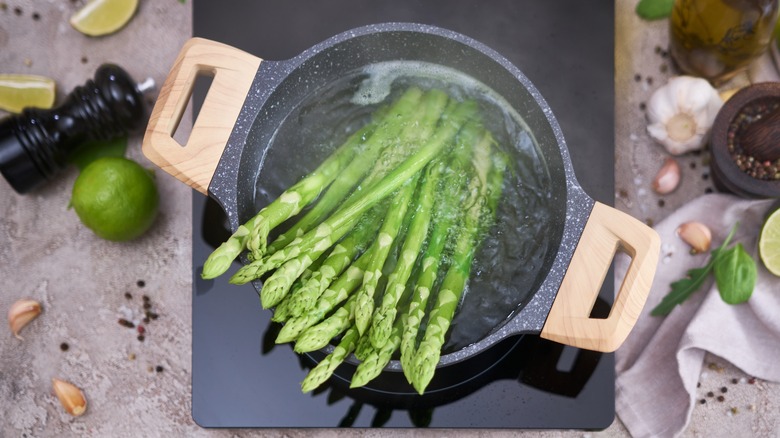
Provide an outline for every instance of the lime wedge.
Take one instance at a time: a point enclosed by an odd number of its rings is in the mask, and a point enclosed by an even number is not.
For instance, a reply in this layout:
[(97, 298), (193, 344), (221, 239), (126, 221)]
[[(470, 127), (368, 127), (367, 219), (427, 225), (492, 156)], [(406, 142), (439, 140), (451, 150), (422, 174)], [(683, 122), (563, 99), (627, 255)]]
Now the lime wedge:
[(765, 221), (760, 234), (758, 245), (760, 258), (767, 269), (776, 276), (780, 276), (780, 209), (776, 209)]
[(137, 8), (138, 0), (91, 0), (71, 17), (70, 23), (75, 29), (84, 34), (90, 36), (100, 36), (110, 34), (116, 32), (129, 22)]
[(55, 100), (56, 88), (55, 81), (49, 78), (35, 75), (17, 74), (0, 74), (0, 109), (15, 113), (20, 113), (25, 107), (51, 108)]

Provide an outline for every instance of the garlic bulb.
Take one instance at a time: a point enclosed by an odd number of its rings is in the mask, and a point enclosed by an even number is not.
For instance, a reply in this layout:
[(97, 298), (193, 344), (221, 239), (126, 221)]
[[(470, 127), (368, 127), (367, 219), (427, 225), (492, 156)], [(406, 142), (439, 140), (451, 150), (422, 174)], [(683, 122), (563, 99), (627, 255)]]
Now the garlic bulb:
[(706, 80), (690, 76), (679, 76), (671, 79), (663, 86), (656, 90), (649, 100), (647, 107), (647, 115), (649, 122), (647, 129), (649, 135), (664, 146), (670, 154), (677, 155), (701, 148), (707, 142), (711, 128), (715, 118), (723, 103), (718, 93)]

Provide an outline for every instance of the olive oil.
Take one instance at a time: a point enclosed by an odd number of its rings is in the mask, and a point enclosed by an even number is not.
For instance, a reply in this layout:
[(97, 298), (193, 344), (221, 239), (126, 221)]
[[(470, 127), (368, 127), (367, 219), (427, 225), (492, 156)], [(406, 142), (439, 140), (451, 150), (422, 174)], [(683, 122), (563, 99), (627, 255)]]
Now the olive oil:
[(744, 69), (765, 51), (771, 40), (778, 13), (778, 0), (675, 0), (670, 22), (670, 47), (673, 58), (682, 71), (688, 74), (705, 78), (718, 85), (730, 79)]

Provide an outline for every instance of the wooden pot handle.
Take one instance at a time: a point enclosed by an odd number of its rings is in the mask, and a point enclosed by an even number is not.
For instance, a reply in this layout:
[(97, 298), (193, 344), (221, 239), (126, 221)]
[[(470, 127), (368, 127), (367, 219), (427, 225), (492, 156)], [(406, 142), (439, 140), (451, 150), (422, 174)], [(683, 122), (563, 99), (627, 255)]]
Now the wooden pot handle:
[[(148, 159), (168, 173), (206, 195), (208, 187), (262, 60), (252, 55), (227, 45), (200, 38), (192, 38), (185, 43), (161, 89), (151, 115), (142, 144), (143, 153)], [(179, 144), (173, 137), (189, 101), (195, 81), (200, 76), (214, 76), (209, 90), (185, 145)]]
[[(660, 238), (653, 229), (627, 214), (606, 205), (596, 202), (585, 227), (541, 333), (541, 337), (580, 348), (605, 352), (615, 351), (624, 341), (639, 317), (652, 284), (660, 251)], [(603, 319), (589, 317), (616, 250), (622, 250), (632, 258), (631, 262), (608, 317)]]

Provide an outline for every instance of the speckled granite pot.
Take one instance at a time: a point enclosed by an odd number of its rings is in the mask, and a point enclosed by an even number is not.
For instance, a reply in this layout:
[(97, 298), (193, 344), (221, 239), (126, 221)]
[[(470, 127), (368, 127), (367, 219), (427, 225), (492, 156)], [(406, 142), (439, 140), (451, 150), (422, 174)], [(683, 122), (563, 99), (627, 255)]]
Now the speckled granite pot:
[[(383, 61), (416, 60), (451, 67), (486, 84), (503, 97), (525, 121), (537, 143), (551, 175), (551, 200), (555, 214), (550, 226), (553, 248), (542, 267), (546, 274), (532, 297), (482, 340), (441, 357), (439, 367), (457, 363), (482, 352), (508, 336), (520, 333), (536, 333), (543, 337), (577, 347), (601, 351), (613, 351), (624, 341), (639, 315), (652, 282), (660, 247), (656, 232), (635, 219), (590, 198), (577, 183), (563, 136), (550, 108), (527, 78), (502, 56), (478, 42), (451, 31), (425, 25), (394, 23), (368, 26), (342, 33), (286, 61), (265, 61), (233, 48), (206, 40), (192, 39), (182, 50), (161, 92), (152, 114), (143, 145), (147, 157), (168, 172), (194, 188), (213, 197), (226, 210), (232, 230), (256, 213), (256, 181), (276, 129), (304, 97), (356, 68)], [(609, 316), (603, 319), (588, 318), (616, 249), (625, 250), (633, 259)], [(171, 138), (198, 73), (215, 75), (187, 144), (183, 147)], [(398, 370), (401, 364), (392, 360), (387, 369)]]

